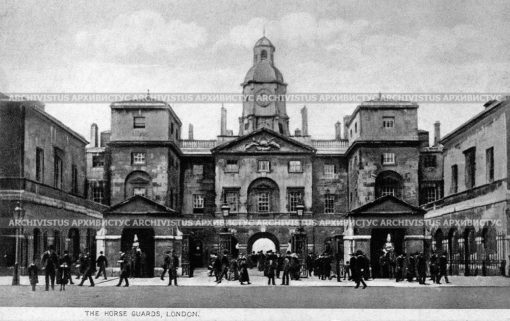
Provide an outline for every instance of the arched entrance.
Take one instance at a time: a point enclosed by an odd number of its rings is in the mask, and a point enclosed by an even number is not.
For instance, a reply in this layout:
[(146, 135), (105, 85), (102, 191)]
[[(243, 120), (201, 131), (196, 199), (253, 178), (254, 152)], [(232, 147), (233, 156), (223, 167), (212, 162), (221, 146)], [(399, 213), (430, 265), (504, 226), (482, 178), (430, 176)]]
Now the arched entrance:
[(191, 238), (190, 240), (189, 251), (190, 251), (189, 256), (190, 262), (195, 268), (198, 267), (202, 267), (204, 266), (203, 262), (204, 262), (203, 258), (204, 254), (203, 243), (200, 239), (196, 238)]
[(132, 265), (132, 271), (135, 277), (153, 277), (154, 273), (155, 244), (154, 241), (154, 230), (151, 228), (124, 228), (122, 232), (121, 241), (121, 250), (125, 253)]
[(247, 252), (250, 253), (254, 251), (257, 253), (259, 251), (263, 251), (264, 253), (268, 250), (273, 250), (271, 251), (277, 252), (280, 250), (279, 246), (279, 242), (275, 235), (271, 233), (267, 232), (260, 232), (256, 233), (249, 238), (247, 245)]

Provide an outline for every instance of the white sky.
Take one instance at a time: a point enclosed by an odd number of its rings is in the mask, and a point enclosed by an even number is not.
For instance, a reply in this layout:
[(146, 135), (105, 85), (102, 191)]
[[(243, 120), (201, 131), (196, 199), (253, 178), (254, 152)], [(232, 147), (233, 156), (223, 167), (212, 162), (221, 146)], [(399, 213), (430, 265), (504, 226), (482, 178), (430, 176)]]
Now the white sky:
[[(504, 1), (299, 1), (146, 1), (28, 1), (0, 0), (0, 92), (144, 92), (149, 89), (153, 92), (241, 92), (240, 84), (252, 63), (252, 48), (265, 26), (267, 35), (276, 47), (275, 61), (288, 85), (288, 93), (317, 92), (508, 92), (510, 81), (510, 2)], [(61, 105), (47, 104), (47, 110), (75, 130), (88, 138), (90, 123), (97, 122), (101, 130), (109, 129), (109, 105)], [(443, 135), (482, 109), (481, 104), (420, 104), (419, 127), (431, 131), (434, 120), (441, 120)], [(220, 104), (195, 105), (175, 103), (174, 108), (183, 122), (183, 136), (187, 138), (187, 126), (191, 121), (195, 128), (195, 138), (206, 139), (215, 137), (219, 131)], [(315, 138), (333, 138), (334, 123), (354, 109), (354, 104), (328, 105), (309, 103), (309, 131)], [(228, 103), (228, 127), (237, 132), (241, 106)], [(292, 131), (300, 126), (299, 105), (288, 105)]]

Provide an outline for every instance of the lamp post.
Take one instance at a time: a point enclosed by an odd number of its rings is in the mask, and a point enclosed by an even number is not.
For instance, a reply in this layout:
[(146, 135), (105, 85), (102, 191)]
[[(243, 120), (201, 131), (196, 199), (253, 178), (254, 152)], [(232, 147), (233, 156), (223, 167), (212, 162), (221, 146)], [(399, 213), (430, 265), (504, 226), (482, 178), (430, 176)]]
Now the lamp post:
[[(19, 255), (20, 257), (19, 248), (19, 240), (21, 233), (20, 234), (21, 227), (16, 226), (15, 241), (15, 261), (13, 275), (12, 286), (16, 286), (20, 284), (19, 273)], [(21, 205), (18, 201), (14, 209), (14, 218), (17, 220), (22, 220), (24, 217), (24, 211)]]
[(300, 262), (303, 267), (300, 272), (300, 276), (307, 277), (306, 256), (306, 246), (305, 244), (306, 234), (302, 225), (302, 219), (304, 212), (305, 208), (303, 204), (296, 205), (296, 211), (299, 221), (299, 226), (295, 234), (295, 238), (294, 243), (296, 248), (294, 251), (298, 255)]
[(230, 239), (231, 235), (228, 232), (228, 230), (226, 224), (226, 219), (229, 215), (230, 210), (230, 206), (227, 204), (223, 204), (221, 207), (221, 211), (223, 219), (223, 227), (220, 233), (220, 253), (226, 249), (230, 250)]

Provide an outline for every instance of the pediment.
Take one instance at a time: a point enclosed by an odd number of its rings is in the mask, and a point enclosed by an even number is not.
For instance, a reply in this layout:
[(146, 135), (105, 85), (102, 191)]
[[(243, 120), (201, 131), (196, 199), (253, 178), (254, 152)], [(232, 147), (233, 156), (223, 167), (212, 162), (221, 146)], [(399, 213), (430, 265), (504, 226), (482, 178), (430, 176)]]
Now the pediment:
[(167, 214), (175, 215), (175, 211), (143, 196), (136, 195), (123, 201), (110, 207), (106, 212), (108, 214)]
[(426, 211), (418, 207), (412, 205), (402, 200), (390, 195), (386, 195), (362, 206), (352, 210), (350, 214), (356, 215), (357, 214), (380, 214), (387, 215), (410, 214), (421, 214), (423, 215)]
[(288, 137), (282, 135), (268, 129), (263, 128), (246, 135), (238, 138), (234, 140), (218, 146), (211, 151), (214, 153), (315, 153), (315, 148)]

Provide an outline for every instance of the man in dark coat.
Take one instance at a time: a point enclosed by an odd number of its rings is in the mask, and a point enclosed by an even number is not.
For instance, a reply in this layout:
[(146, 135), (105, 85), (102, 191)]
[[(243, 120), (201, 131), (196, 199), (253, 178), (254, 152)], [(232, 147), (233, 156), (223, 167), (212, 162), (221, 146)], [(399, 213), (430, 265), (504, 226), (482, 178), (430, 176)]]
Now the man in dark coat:
[[(61, 258), (59, 264), (62, 265), (62, 263), (66, 263), (66, 264), (69, 268), (69, 272), (70, 272), (72, 265), (72, 260), (70, 256), (68, 251), (66, 250), (65, 249), (64, 254)], [(74, 284), (72, 280), (72, 279), (71, 275), (69, 278), (69, 282), (70, 284)]]
[(337, 254), (336, 262), (335, 266), (335, 270), (336, 274), (337, 282), (341, 282), (341, 270), (343, 266), (343, 262), (340, 254)]
[(399, 282), (403, 280), (404, 261), (404, 256), (401, 254), (399, 254), (396, 259), (396, 282)]
[(51, 245), (48, 250), (43, 254), (41, 262), (44, 270), (45, 270), (45, 286), (46, 286), (45, 290), (49, 292), (49, 285), (51, 280), (51, 287), (53, 291), (54, 289), (55, 280), (56, 274), (56, 270), (58, 266), (58, 257), (55, 251), (53, 246)]
[(105, 270), (108, 265), (108, 262), (102, 251), (100, 251), (100, 254), (98, 258), (97, 259), (97, 265), (99, 269), (99, 270), (95, 278), (98, 279), (101, 274), (105, 275), (104, 276), (104, 280), (107, 280), (106, 270)]
[(172, 284), (172, 280), (174, 280), (174, 285), (177, 286), (178, 286), (177, 281), (177, 272), (179, 265), (179, 259), (174, 250), (172, 253), (170, 266), (169, 269), (169, 282), (168, 286), (171, 286)]
[(86, 269), (86, 261), (85, 254), (82, 252), (80, 252), (79, 255), (77, 263), (78, 263), (78, 271), (77, 269), (78, 274), (76, 278), (76, 279), (80, 279), (84, 273)]
[(162, 279), (160, 280), (164, 280), (164, 277), (170, 266), (171, 260), (170, 251), (166, 251), (165, 253), (164, 262), (162, 266), (163, 267), (163, 271), (160, 278)]
[(439, 274), (438, 267), (438, 258), (436, 254), (434, 253), (433, 253), (430, 258), (429, 267), (430, 275), (430, 279), (433, 283), (437, 283), (438, 282), (438, 278), (437, 280)]
[(407, 265), (407, 280), (408, 282), (412, 282), (415, 276), (416, 270), (416, 261), (415, 254), (410, 254)]
[(36, 285), (38, 282), (38, 269), (34, 259), (33, 262), (29, 265), (28, 269), (27, 273), (28, 271), (29, 280), (32, 288), (32, 292), (36, 290)]
[(276, 278), (280, 278), (280, 274), (283, 268), (283, 264), (284, 258), (280, 253), (277, 253), (277, 257), (276, 259), (277, 263), (276, 274)]
[(283, 269), (282, 281), (281, 285), (289, 285), (289, 281), (290, 277), (289, 278), (290, 268), (290, 253), (288, 250), (286, 257), (284, 258), (283, 265), (282, 269)]
[(92, 276), (95, 272), (96, 271), (95, 266), (95, 261), (93, 257), (91, 256), (89, 252), (87, 252), (85, 256), (86, 260), (86, 268), (79, 286), (83, 286), (84, 283), (87, 277), (90, 283), (90, 287), (94, 287), (95, 285)]
[(219, 277), (219, 281), (218, 279), (217, 283), (221, 283), (224, 276), (227, 281), (228, 279), (228, 272), (229, 264), (228, 253), (226, 250), (221, 258), (220, 265), (221, 263), (221, 271)]
[(310, 277), (312, 276), (312, 273), (314, 269), (314, 259), (311, 253), (309, 254), (308, 254), (305, 261), (307, 270)]
[(219, 283), (220, 281), (220, 277), (222, 274), (222, 266), (221, 259), (219, 255), (218, 255), (214, 257), (213, 267), (214, 273), (216, 280), (215, 282)]
[(275, 285), (275, 272), (277, 264), (277, 263), (272, 256), (268, 258), (267, 263), (268, 267), (267, 269), (268, 285)]
[(355, 288), (359, 288), (360, 283), (364, 284), (362, 285), (364, 290), (367, 286), (363, 279), (363, 270), (365, 266), (365, 261), (363, 257), (363, 252), (360, 250), (358, 250), (355, 255), (354, 254), (350, 261), (350, 265), (352, 270), (352, 278), (353, 280), (356, 284)]
[(248, 265), (247, 261), (245, 257), (243, 257), (240, 262), (240, 276), (239, 280), (241, 285), (244, 285), (244, 282), (247, 282), (247, 284), (251, 284), (250, 281), (248, 271)]
[(424, 255), (423, 252), (420, 252), (417, 259), (417, 267), (418, 279), (420, 284), (425, 285), (426, 275), (426, 271), (427, 263)]
[(120, 274), (119, 283), (115, 286), (119, 287), (121, 286), (123, 279), (125, 282), (125, 287), (129, 287), (129, 283), (128, 279), (130, 275), (130, 270), (131, 266), (126, 257), (125, 253), (121, 252), (120, 253), (120, 258), (118, 262), (119, 264), (120, 262)]
[(437, 283), (440, 284), (441, 284), (441, 278), (444, 277), (446, 283), (450, 283), (447, 276), (447, 253), (445, 252), (443, 252), (441, 256), (440, 256), (438, 260), (439, 262), (439, 274), (437, 278)]

